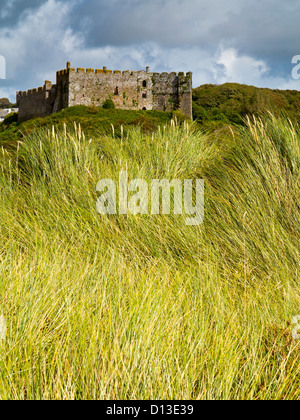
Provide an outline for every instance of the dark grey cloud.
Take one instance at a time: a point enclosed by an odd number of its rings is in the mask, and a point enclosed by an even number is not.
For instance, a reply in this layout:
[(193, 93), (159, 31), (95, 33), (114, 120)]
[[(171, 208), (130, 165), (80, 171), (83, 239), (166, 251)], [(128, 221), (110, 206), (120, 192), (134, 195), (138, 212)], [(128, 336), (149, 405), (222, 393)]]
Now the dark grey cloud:
[[(74, 10), (73, 21), (73, 28), (80, 26), (81, 22), (85, 21), (85, 28), (88, 34), (87, 42), (89, 46), (104, 45), (108, 44), (120, 46), (134, 43), (157, 42), (164, 46), (175, 47), (185, 45), (196, 45), (206, 47), (215, 39), (213, 31), (207, 36), (216, 21), (225, 23), (226, 19), (219, 6), (225, 11), (230, 10), (229, 3), (233, 1), (225, 2), (218, 0), (144, 0), (113, 0), (109, 2), (96, 0), (79, 3)], [(84, 21), (83, 16), (88, 17)]]
[(257, 57), (269, 61), (274, 71), (278, 68), (289, 66), (291, 56), (295, 55), (299, 51), (300, 25), (299, 27), (300, 15), (300, 2), (297, 0), (286, 0), (282, 2), (275, 0), (259, 0), (255, 1), (243, 1), (240, 10), (233, 10), (228, 21), (218, 25), (214, 29), (218, 39), (224, 39), (242, 53)]
[(280, 88), (299, 86), (291, 78), (291, 58), (300, 53), (300, 24), (300, 4), (299, 0), (202, 0), (11, 0), (0, 0), (0, 55), (4, 55), (7, 61), (7, 81), (0, 80), (0, 96), (5, 92), (11, 96), (15, 90), (24, 90), (42, 84), (45, 79), (55, 80), (55, 71), (63, 67), (68, 59), (76, 67), (100, 67), (104, 65), (117, 69), (138, 69), (150, 65), (154, 71), (194, 71), (194, 86), (203, 83), (219, 83), (230, 81)]
[(46, 2), (47, 0), (1, 0), (0, 5), (0, 22), (1, 28), (6, 28), (16, 24), (22, 17), (27, 12), (39, 8), (42, 4)]
[(73, 28), (79, 27), (81, 22), (85, 22), (85, 27), (89, 36), (87, 40), (88, 45), (123, 45), (153, 41), (169, 47), (177, 46), (196, 45), (200, 47), (209, 47), (221, 41), (233, 43), (248, 53), (254, 54), (258, 53), (262, 55), (267, 53), (276, 54), (278, 48), (282, 50), (297, 48), (300, 32), (299, 20), (300, 16), (300, 4), (299, 0), (239, 0), (112, 0), (108, 1), (90, 0), (79, 3), (73, 11)]
[(79, 3), (73, 12), (72, 25), (74, 29), (80, 27), (86, 33), (86, 46), (91, 47), (109, 45), (120, 46), (145, 43), (150, 41), (155, 42), (166, 48), (172, 48), (179, 47), (186, 48), (194, 46), (204, 50), (213, 50), (220, 42), (225, 46), (235, 47), (241, 54), (245, 54), (268, 61), (270, 67), (275, 74), (283, 74), (288, 71), (291, 57), (299, 52), (300, 24), (300, 4), (299, 0), (234, 0), (161, 0), (113, 0), (109, 2), (96, 0), (91, 0), (86, 2)]

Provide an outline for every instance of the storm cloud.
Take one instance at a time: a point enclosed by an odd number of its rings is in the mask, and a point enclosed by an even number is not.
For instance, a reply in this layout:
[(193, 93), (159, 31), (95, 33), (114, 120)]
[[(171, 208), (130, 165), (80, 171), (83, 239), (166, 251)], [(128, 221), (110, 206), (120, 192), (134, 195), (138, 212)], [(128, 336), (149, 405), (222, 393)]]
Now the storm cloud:
[(16, 90), (26, 90), (43, 84), (46, 79), (55, 81), (55, 71), (65, 67), (65, 62), (70, 60), (74, 67), (106, 67), (120, 70), (144, 68), (149, 65), (153, 71), (194, 71), (194, 86), (206, 83), (236, 82), (265, 87), (298, 89), (300, 82), (292, 79), (292, 57), (300, 54), (299, 35), (300, 2), (296, 0), (281, 2), (277, 0), (193, 0), (76, 0), (48, 0), (40, 1), (2, 0), (0, 15), (0, 54), (6, 58), (6, 80), (0, 80), (0, 97), (7, 96), (14, 100)]

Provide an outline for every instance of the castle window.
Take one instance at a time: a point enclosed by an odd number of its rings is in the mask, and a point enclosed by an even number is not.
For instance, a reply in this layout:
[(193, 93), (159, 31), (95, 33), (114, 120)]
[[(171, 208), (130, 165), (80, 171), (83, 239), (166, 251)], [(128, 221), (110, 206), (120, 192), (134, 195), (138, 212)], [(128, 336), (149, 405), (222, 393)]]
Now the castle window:
[(143, 93), (142, 96), (143, 98), (147, 98), (147, 93)]
[(119, 92), (118, 85), (115, 89), (114, 95), (117, 96), (119, 95)]
[(142, 85), (145, 89), (147, 86), (147, 82), (145, 79), (142, 84)]

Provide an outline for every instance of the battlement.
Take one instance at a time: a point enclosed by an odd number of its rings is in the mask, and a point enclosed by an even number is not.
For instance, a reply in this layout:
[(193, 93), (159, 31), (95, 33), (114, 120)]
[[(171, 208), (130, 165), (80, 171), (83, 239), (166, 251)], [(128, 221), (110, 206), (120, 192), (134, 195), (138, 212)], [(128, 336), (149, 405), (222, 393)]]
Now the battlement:
[(170, 111), (178, 109), (190, 117), (192, 116), (192, 73), (176, 72), (166, 73), (151, 72), (148, 66), (145, 70), (133, 71), (127, 70), (123, 71), (117, 70), (111, 70), (106, 67), (101, 68), (74, 68), (67, 62), (66, 68), (56, 72), (56, 85), (46, 80), (44, 86), (24, 92), (17, 92), (17, 102), (20, 108), (19, 115), (20, 120), (47, 115), (75, 105), (82, 105), (99, 107), (108, 99), (113, 101), (117, 109), (134, 109)]
[(57, 71), (57, 76), (67, 75), (69, 70), (65, 69), (63, 70)]
[(50, 91), (55, 85), (52, 85), (52, 83), (48, 81), (46, 81), (44, 86), (36, 88), (30, 89), (27, 91), (19, 91), (15, 94), (17, 94), (17, 97), (22, 98), (32, 96)]
[(192, 77), (192, 72), (186, 72), (188, 73), (180, 72), (169, 72), (171, 73), (166, 72), (158, 73), (159, 72), (155, 72), (150, 74), (161, 77), (171, 77), (169, 76), (176, 77)]
[(112, 75), (116, 74), (120, 75), (121, 74), (126, 76), (130, 75), (134, 76), (134, 75), (143, 73), (148, 74), (164, 77), (174, 76), (179, 77), (192, 77), (192, 72), (186, 72), (188, 73), (180, 72), (177, 73), (175, 72), (167, 73), (169, 72), (155, 73), (151, 73), (149, 67), (146, 68), (146, 70), (133, 71), (127, 70), (123, 71), (117, 70), (111, 70), (104, 66), (102, 69), (84, 68), (73, 68), (69, 66), (69, 61), (67, 64), (67, 68), (62, 70), (57, 71), (57, 75), (60, 76), (66, 75), (71, 72), (87, 74), (107, 74)]

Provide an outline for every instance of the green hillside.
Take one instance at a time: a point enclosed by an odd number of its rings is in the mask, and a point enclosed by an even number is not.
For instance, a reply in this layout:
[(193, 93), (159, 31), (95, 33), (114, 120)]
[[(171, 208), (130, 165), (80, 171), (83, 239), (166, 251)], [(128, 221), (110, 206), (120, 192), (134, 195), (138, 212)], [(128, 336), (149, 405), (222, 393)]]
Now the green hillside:
[(173, 115), (177, 115), (179, 119), (184, 117), (177, 112), (173, 113), (154, 111), (132, 111), (112, 109), (108, 109), (80, 106), (74, 106), (61, 111), (44, 118), (36, 118), (20, 124), (17, 123), (17, 114), (11, 114), (6, 117), (3, 124), (0, 124), (0, 144), (8, 146), (16, 144), (17, 141), (41, 127), (50, 129), (54, 126), (66, 124), (66, 129), (72, 128), (74, 123), (79, 124), (87, 136), (95, 136), (101, 133), (111, 134), (114, 129), (116, 134), (120, 133), (121, 126), (125, 133), (128, 128), (134, 126), (140, 126), (145, 131), (152, 131), (156, 129), (161, 125), (167, 124), (171, 119)]
[[(228, 83), (221, 85), (215, 85), (209, 84), (203, 85), (193, 90), (193, 119), (204, 128), (212, 128), (230, 124), (244, 125), (246, 115), (261, 115), (269, 111), (278, 116), (283, 115), (296, 122), (300, 122), (300, 91), (266, 89), (232, 83)], [(153, 131), (160, 125), (166, 125), (175, 114), (178, 119), (184, 119), (183, 115), (177, 111), (170, 113), (155, 111), (131, 111), (80, 106), (76, 106), (64, 110), (48, 117), (30, 120), (22, 124), (16, 122), (17, 117), (11, 115), (6, 118), (4, 124), (0, 124), (0, 144), (14, 144), (25, 135), (40, 127), (51, 128), (60, 124), (64, 123), (69, 127), (75, 122), (80, 124), (87, 136), (94, 136), (100, 132), (111, 133), (113, 129), (119, 132), (122, 125), (125, 132), (129, 126), (141, 126), (144, 131)]]
[(245, 85), (241, 85), (236, 83), (228, 83), (221, 85), (215, 85), (209, 84), (203, 85), (193, 90), (193, 117), (199, 122), (203, 124), (208, 124), (214, 122), (241, 124), (245, 116), (254, 114), (258, 115), (266, 111), (270, 111), (276, 115), (283, 114), (294, 120), (300, 121), (300, 92), (293, 90), (274, 90)]

